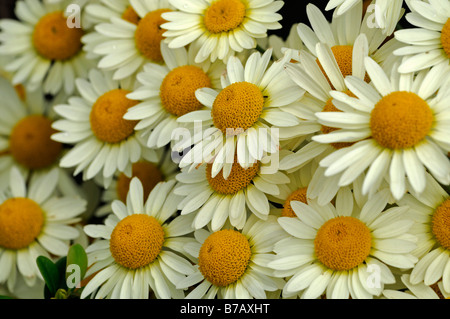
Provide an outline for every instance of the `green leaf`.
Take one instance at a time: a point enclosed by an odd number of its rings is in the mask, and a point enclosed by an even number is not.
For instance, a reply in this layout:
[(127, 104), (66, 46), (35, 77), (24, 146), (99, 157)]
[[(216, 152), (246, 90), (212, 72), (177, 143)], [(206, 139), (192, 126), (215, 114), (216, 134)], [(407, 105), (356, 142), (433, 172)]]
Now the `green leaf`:
[(59, 282), (59, 276), (58, 267), (48, 258), (44, 256), (39, 256), (36, 260), (37, 265), (43, 277), (50, 294), (53, 295), (55, 294), (58, 288)]
[(83, 280), (86, 273), (88, 264), (88, 260), (87, 255), (83, 247), (79, 244), (74, 244), (76, 245), (71, 246), (68, 253), (67, 257), (66, 272), (66, 281), (71, 275), (76, 274), (73, 272), (78, 272), (77, 275), (79, 275), (79, 281)]

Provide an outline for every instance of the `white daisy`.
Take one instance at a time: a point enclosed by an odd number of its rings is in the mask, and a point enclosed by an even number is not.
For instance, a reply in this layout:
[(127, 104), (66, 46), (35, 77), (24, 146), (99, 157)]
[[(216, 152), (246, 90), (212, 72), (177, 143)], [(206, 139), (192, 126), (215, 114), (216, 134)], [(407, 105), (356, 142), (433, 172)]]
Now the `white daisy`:
[(409, 274), (405, 274), (401, 276), (401, 281), (405, 286), (406, 290), (397, 290), (387, 289), (383, 291), (383, 296), (389, 299), (419, 299), (423, 300), (428, 299), (450, 299), (450, 293), (446, 293), (443, 289), (442, 281), (436, 285), (428, 286), (421, 282), (417, 284), (411, 284)]
[(131, 7), (138, 16), (137, 22), (131, 19), (128, 20), (112, 14), (110, 21), (96, 24), (93, 31), (82, 38), (82, 42), (86, 45), (85, 50), (88, 51), (90, 56), (94, 57), (98, 60), (97, 67), (103, 70), (114, 71), (113, 76), (114, 80), (129, 80), (142, 70), (142, 66), (148, 62), (154, 62), (159, 63), (163, 62), (160, 47), (160, 43), (163, 38), (163, 34), (165, 30), (161, 28), (161, 24), (167, 21), (161, 17), (162, 12), (172, 11), (174, 8), (169, 4), (168, 0), (147, 1), (143, 0), (132, 0), (130, 3)]
[(355, 299), (370, 298), (381, 295), (384, 285), (394, 283), (395, 279), (389, 267), (411, 269), (418, 259), (410, 253), (416, 246), (416, 237), (408, 233), (414, 221), (407, 217), (408, 207), (394, 207), (386, 209), (389, 196), (388, 190), (377, 193), (360, 208), (354, 205), (352, 196), (340, 204), (320, 206), (312, 200), (305, 204), (299, 201), (292, 201), (291, 205), (297, 217), (279, 217), (278, 222), (291, 236), (278, 242), (275, 246), (276, 258), (267, 265), (275, 270), (275, 275), (288, 278), (283, 290), (283, 297), (290, 298), (297, 295), (306, 299), (315, 299), (325, 294), (327, 299)]
[(4, 19), (0, 20), (0, 55), (12, 56), (14, 60), (6, 66), (5, 70), (13, 74), (13, 84), (23, 84), (32, 89), (42, 87), (45, 93), (57, 94), (61, 90), (71, 95), (75, 89), (74, 78), (79, 77), (86, 77), (88, 71), (93, 65), (86, 57), (82, 49), (83, 45), (81, 39), (85, 31), (82, 24), (78, 27), (69, 28), (66, 9), (73, 1), (64, 0), (58, 1), (47, 1), (29, 0), (29, 1), (16, 1), (15, 13), (19, 20)]
[[(115, 174), (111, 182), (107, 183), (107, 187), (101, 196), (102, 205), (98, 206), (95, 212), (95, 217), (102, 217), (112, 212), (111, 204), (115, 200), (120, 200), (125, 203), (129, 188), (130, 181), (134, 177), (138, 177), (143, 185), (144, 191), (144, 199), (146, 199), (151, 191), (159, 182), (174, 179), (179, 170), (177, 164), (172, 161), (169, 151), (162, 149), (153, 150), (144, 147), (142, 151), (143, 154), (141, 159), (131, 165), (131, 172), (119, 172)], [(95, 179), (100, 186), (105, 185), (105, 181), (101, 179), (101, 175), (97, 175)]]
[(171, 49), (193, 44), (198, 52), (194, 60), (199, 63), (209, 58), (213, 63), (217, 58), (227, 63), (229, 57), (246, 49), (252, 49), (256, 47), (256, 39), (267, 37), (267, 31), (281, 28), (279, 21), (283, 17), (276, 12), (284, 5), (284, 1), (272, 0), (263, 1), (255, 0), (193, 0), (189, 1), (183, 0), (168, 0), (178, 10), (166, 13), (161, 16), (168, 21), (161, 26), (167, 30), (164, 35)]
[(197, 230), (194, 234), (197, 241), (186, 245), (184, 249), (197, 258), (196, 271), (176, 284), (178, 288), (186, 288), (193, 287), (192, 291), (185, 297), (189, 299), (253, 299), (267, 299), (270, 292), (276, 292), (282, 288), (285, 282), (281, 279), (272, 277), (270, 270), (266, 267), (267, 261), (273, 258), (273, 244), (285, 236), (284, 232), (277, 223), (274, 215), (265, 222), (252, 215), (246, 223), (245, 227), (241, 231), (231, 228), (226, 228), (216, 231), (211, 231), (204, 229)]
[(41, 255), (49, 258), (65, 256), (68, 251), (71, 241), (79, 236), (78, 230), (71, 225), (81, 221), (80, 215), (85, 211), (86, 202), (78, 197), (57, 197), (54, 192), (56, 187), (58, 171), (54, 169), (47, 174), (34, 179), (27, 183), (18, 169), (14, 168), (10, 170), (9, 189), (0, 195), (0, 249), (0, 283), (6, 283), (9, 290), (13, 293), (18, 276), (22, 276), (28, 286), (33, 286), (37, 279), (43, 280), (36, 263), (36, 258)]
[(326, 168), (325, 176), (331, 176), (342, 173), (339, 183), (340, 186), (347, 185), (368, 169), (363, 186), (363, 194), (367, 194), (370, 189), (384, 178), (388, 179), (393, 197), (399, 199), (406, 193), (405, 181), (407, 176), (413, 190), (420, 193), (426, 188), (425, 167), (429, 170), (437, 180), (445, 184), (450, 184), (450, 162), (446, 155), (450, 150), (448, 138), (450, 131), (445, 119), (450, 115), (449, 102), (450, 94), (449, 68), (448, 64), (441, 67), (423, 71), (416, 76), (412, 74), (400, 74), (394, 70), (389, 78), (378, 64), (372, 58), (365, 58), (365, 64), (372, 86), (358, 78), (350, 76), (345, 79), (346, 85), (357, 98), (338, 92), (330, 92), (334, 98), (333, 103), (341, 112), (321, 112), (315, 113), (321, 124), (341, 129), (330, 133), (314, 136), (312, 139), (320, 143), (357, 142), (351, 146), (334, 152), (321, 161), (320, 165)]
[(187, 275), (194, 273), (194, 268), (183, 250), (184, 246), (193, 241), (191, 237), (182, 237), (194, 231), (190, 226), (192, 218), (185, 216), (179, 216), (174, 218), (180, 198), (172, 192), (176, 181), (161, 182), (153, 189), (148, 198), (144, 201), (142, 184), (136, 176), (131, 182), (126, 204), (118, 200), (112, 203), (113, 214), (107, 217), (104, 225), (88, 225), (84, 227), (87, 236), (98, 239), (86, 249), (89, 267), (86, 276), (94, 275), (84, 288), (81, 295), (82, 300), (87, 297), (120, 299), (148, 299), (151, 292), (159, 299), (175, 298), (180, 299), (185, 297), (183, 290), (175, 287)]
[(123, 86), (119, 81), (112, 80), (110, 73), (104, 73), (95, 69), (91, 69), (88, 79), (76, 79), (76, 85), (81, 96), (73, 96), (68, 99), (68, 104), (55, 105), (54, 110), (63, 118), (54, 122), (52, 127), (60, 132), (52, 135), (52, 139), (62, 143), (74, 145), (63, 157), (60, 162), (60, 166), (66, 168), (75, 167), (74, 176), (83, 172), (83, 180), (93, 179), (99, 172), (107, 180), (113, 176), (117, 171), (124, 172), (127, 167), (141, 158), (143, 144), (139, 141), (133, 129), (138, 122), (122, 119), (127, 110), (139, 102), (131, 100), (126, 97), (135, 87)]
[(280, 191), (278, 186), (289, 182), (289, 178), (283, 173), (277, 170), (276, 162), (273, 157), (266, 157), (249, 168), (243, 169), (236, 161), (231, 166), (228, 178), (224, 179), (222, 174), (212, 175), (212, 164), (205, 164), (192, 171), (184, 170), (175, 177), (180, 182), (174, 192), (184, 197), (179, 206), (182, 215), (191, 214), (195, 216), (193, 225), (196, 230), (210, 224), (212, 231), (220, 230), (228, 220), (235, 228), (242, 229), (248, 217), (248, 212), (252, 213), (261, 219), (266, 220), (270, 211), (270, 205), (267, 195), (278, 195)]
[(183, 124), (177, 122), (177, 118), (194, 111), (205, 108), (196, 98), (195, 90), (206, 87), (219, 90), (221, 84), (220, 79), (226, 66), (220, 61), (213, 63), (206, 62), (199, 64), (195, 63), (192, 51), (184, 48), (174, 49), (169, 49), (165, 43), (161, 43), (161, 52), (163, 59), (163, 65), (155, 63), (147, 63), (143, 68), (143, 72), (137, 75), (138, 84), (136, 89), (126, 97), (141, 102), (128, 110), (124, 117), (126, 119), (139, 121), (135, 128), (142, 137), (147, 140), (147, 146), (151, 148), (159, 148), (168, 144), (171, 140), (173, 132)]
[(367, 11), (370, 15), (374, 15), (367, 21), (372, 28), (378, 28), (382, 30), (384, 34), (391, 35), (394, 31), (398, 23), (404, 12), (404, 8), (402, 10), (403, 0), (376, 0), (372, 1), (354, 0), (329, 0), (325, 10), (330, 10), (335, 9), (334, 14), (339, 16), (342, 15), (355, 6), (363, 3), (367, 7)]
[(404, 44), (402, 47), (394, 51), (394, 54), (399, 56), (404, 57), (402, 64), (398, 67), (399, 72), (404, 73), (414, 72), (438, 65), (442, 62), (449, 63), (450, 53), (450, 4), (448, 0), (424, 1), (411, 0), (407, 2), (411, 12), (406, 15), (406, 20), (416, 27), (397, 31), (394, 33), (396, 39)]
[(418, 262), (412, 270), (410, 274), (410, 281), (413, 285), (422, 282), (426, 285), (430, 286), (441, 280), (445, 291), (450, 294), (450, 239), (448, 223), (450, 215), (450, 195), (434, 180), (430, 174), (426, 174), (427, 187), (422, 194), (414, 192), (405, 195), (403, 199), (399, 201), (399, 205), (408, 207), (412, 210), (412, 215), (418, 223), (414, 230), (415, 233), (419, 239), (417, 249), (414, 253), (420, 258)]
[[(224, 167), (223, 171), (225, 179), (234, 160), (235, 153), (240, 166), (247, 168), (267, 154), (277, 153), (279, 148), (279, 127), (292, 127), (301, 123), (300, 119), (284, 111), (283, 108), (296, 101), (304, 94), (304, 90), (298, 88), (284, 71), (284, 66), (290, 58), (290, 54), (286, 54), (283, 59), (275, 61), (270, 65), (273, 50), (269, 49), (262, 54), (255, 52), (249, 57), (244, 66), (237, 57), (231, 57), (227, 65), (227, 72), (222, 78), (222, 89), (218, 91), (208, 88), (203, 88), (196, 91), (196, 97), (207, 109), (194, 111), (178, 118), (178, 122), (194, 124), (194, 136), (189, 136), (174, 144), (173, 151), (182, 152), (194, 144), (193, 148), (186, 152), (179, 164), (181, 168), (191, 165), (196, 166), (203, 163), (214, 163), (212, 173), (214, 177)], [(288, 131), (287, 138), (291, 137)]]

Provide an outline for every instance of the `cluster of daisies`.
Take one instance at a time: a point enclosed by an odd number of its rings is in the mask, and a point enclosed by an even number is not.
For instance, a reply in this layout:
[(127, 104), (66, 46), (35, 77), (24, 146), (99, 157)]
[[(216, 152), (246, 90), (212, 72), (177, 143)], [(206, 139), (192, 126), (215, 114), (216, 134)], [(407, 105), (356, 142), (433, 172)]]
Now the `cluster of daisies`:
[[(35, 260), (40, 255), (55, 260), (66, 255), (71, 244), (83, 245), (90, 264), (81, 288), (80, 298), (165, 298), (269, 299), (450, 298), (450, 0), (330, 0), (324, 9), (310, 3), (306, 5), (307, 19), (290, 26), (282, 25), (281, 0), (18, 0), (15, 9), (16, 19), (0, 19), (0, 294), (26, 298), (42, 295), (43, 279)], [(291, 28), (286, 39), (269, 33), (282, 28)], [(414, 27), (402, 29), (400, 22), (404, 17)], [(331, 22), (324, 14), (332, 13)]]

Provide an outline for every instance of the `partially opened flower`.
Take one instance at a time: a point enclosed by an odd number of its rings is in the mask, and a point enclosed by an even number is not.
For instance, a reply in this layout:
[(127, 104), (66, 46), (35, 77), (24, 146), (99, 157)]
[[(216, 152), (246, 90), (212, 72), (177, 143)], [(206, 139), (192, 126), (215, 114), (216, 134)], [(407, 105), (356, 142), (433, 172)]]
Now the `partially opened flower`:
[(113, 214), (107, 217), (104, 225), (87, 225), (84, 229), (87, 235), (98, 240), (85, 249), (88, 255), (89, 267), (86, 276), (94, 275), (83, 289), (81, 296), (83, 299), (91, 295), (96, 298), (125, 299), (148, 299), (151, 293), (155, 294), (156, 298), (166, 299), (175, 298), (179, 299), (184, 298), (184, 291), (175, 287), (185, 276), (194, 273), (194, 269), (182, 247), (192, 241), (191, 237), (183, 237), (194, 231), (191, 227), (192, 218), (184, 216), (174, 217), (180, 197), (171, 192), (176, 181), (161, 182), (152, 190), (148, 198), (144, 200), (142, 184), (136, 176), (131, 182), (126, 204), (118, 200), (112, 203)]
[(265, 1), (251, 0), (216, 0), (212, 1), (194, 0), (189, 1), (183, 0), (168, 0), (178, 10), (166, 13), (161, 16), (169, 22), (163, 24), (161, 28), (168, 29), (163, 33), (170, 48), (179, 48), (190, 44), (194, 46), (198, 52), (194, 61), (199, 63), (209, 59), (213, 62), (217, 59), (227, 62), (229, 57), (244, 50), (256, 48), (256, 39), (266, 37), (268, 30), (280, 29), (281, 25), (277, 22), (283, 18), (278, 12), (284, 4), (284, 1), (272, 0)]
[(74, 145), (64, 156), (60, 162), (60, 166), (66, 168), (75, 167), (74, 176), (83, 172), (83, 179), (88, 180), (93, 178), (99, 173), (106, 180), (111, 177), (118, 171), (123, 172), (133, 163), (138, 161), (141, 157), (143, 145), (136, 136), (134, 128), (137, 122), (122, 119), (128, 109), (138, 103), (125, 97), (131, 92), (134, 87), (124, 86), (118, 81), (113, 80), (110, 73), (104, 73), (95, 69), (90, 71), (88, 79), (77, 79), (76, 84), (81, 96), (73, 96), (68, 99), (67, 104), (56, 105), (54, 109), (62, 118), (56, 121), (51, 126), (60, 132), (52, 134), (52, 139), (59, 142)]
[(395, 38), (404, 44), (404, 46), (394, 51), (394, 54), (405, 58), (402, 63), (397, 70), (402, 73), (414, 72), (438, 65), (443, 62), (449, 64), (450, 54), (450, 4), (447, 0), (429, 1), (423, 1), (413, 0), (407, 2), (411, 12), (406, 15), (406, 18), (415, 28), (399, 30), (395, 32)]
[(363, 193), (367, 194), (374, 185), (378, 185), (384, 177), (388, 180), (392, 194), (398, 200), (407, 192), (405, 180), (409, 180), (411, 189), (420, 193), (427, 187), (425, 172), (427, 168), (436, 179), (444, 184), (450, 184), (450, 162), (446, 155), (450, 150), (448, 138), (450, 131), (445, 119), (450, 115), (449, 101), (450, 97), (448, 75), (449, 66), (445, 64), (441, 67), (422, 71), (419, 75), (403, 74), (393, 71), (390, 79), (378, 64), (370, 58), (366, 58), (365, 63), (368, 74), (373, 82), (371, 86), (359, 78), (347, 77), (345, 82), (356, 98), (340, 92), (332, 92), (333, 103), (342, 112), (320, 112), (316, 114), (321, 124), (341, 129), (330, 133), (315, 136), (311, 139), (321, 143), (357, 142), (351, 146), (334, 152), (321, 161), (320, 165), (327, 168), (325, 174), (331, 176), (342, 173), (339, 184), (341, 186), (347, 185), (368, 169), (363, 186)]
[(325, 295), (327, 299), (363, 299), (381, 295), (384, 285), (395, 283), (395, 278), (390, 268), (411, 269), (418, 259), (410, 253), (416, 246), (416, 237), (408, 232), (415, 222), (407, 217), (408, 207), (394, 207), (386, 209), (389, 196), (389, 191), (381, 191), (376, 194), (360, 208), (353, 204), (352, 195), (342, 204), (320, 206), (312, 201), (307, 204), (292, 200), (291, 205), (296, 214), (296, 218), (286, 217), (279, 217), (278, 222), (291, 237), (279, 241), (275, 246), (276, 258), (267, 265), (275, 270), (275, 275), (288, 278), (282, 291), (285, 298), (299, 296), (306, 299), (314, 299)]
[(79, 236), (79, 232), (73, 225), (81, 220), (80, 215), (85, 211), (86, 202), (78, 197), (58, 197), (55, 193), (58, 176), (58, 170), (54, 169), (27, 183), (18, 169), (13, 168), (10, 173), (8, 190), (0, 194), (0, 269), (0, 283), (6, 283), (9, 290), (13, 292), (18, 276), (22, 276), (27, 286), (33, 286), (37, 279), (41, 280), (42, 276), (36, 264), (36, 257), (43, 256), (50, 258), (65, 256), (68, 251), (71, 241)]
[(66, 9), (71, 2), (67, 0), (55, 1), (44, 1), (32, 0), (30, 1), (16, 1), (15, 12), (19, 20), (1, 19), (0, 24), (2, 42), (0, 46), (0, 55), (14, 56), (14, 61), (4, 68), (13, 74), (13, 84), (25, 84), (32, 89), (41, 87), (45, 93), (57, 94), (61, 91), (71, 95), (75, 89), (75, 77), (86, 77), (89, 69), (93, 66), (92, 62), (86, 58), (82, 48), (81, 38), (85, 32), (81, 19), (80, 26), (73, 27), (69, 25)]
[(285, 235), (273, 216), (266, 221), (259, 220), (255, 216), (251, 216), (242, 230), (227, 227), (216, 231), (210, 231), (206, 229), (201, 229), (194, 232), (196, 242), (185, 245), (185, 250), (197, 258), (197, 262), (194, 273), (177, 283), (178, 288), (194, 287), (185, 298), (200, 299), (216, 298), (221, 299), (266, 299), (269, 292), (280, 290), (284, 284), (284, 280), (271, 276), (270, 270), (266, 267), (267, 261), (273, 257), (273, 244)]

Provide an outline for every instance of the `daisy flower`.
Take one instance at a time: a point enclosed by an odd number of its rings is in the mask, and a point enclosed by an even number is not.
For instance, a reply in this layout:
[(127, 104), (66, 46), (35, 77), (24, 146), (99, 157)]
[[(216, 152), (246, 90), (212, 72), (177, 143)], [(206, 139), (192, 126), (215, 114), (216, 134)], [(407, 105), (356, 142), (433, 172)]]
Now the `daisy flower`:
[[(113, 71), (113, 80), (130, 80), (138, 73), (142, 70), (142, 66), (149, 62), (162, 63), (163, 59), (161, 54), (160, 45), (165, 30), (160, 26), (166, 21), (161, 16), (163, 12), (172, 11), (174, 8), (169, 4), (168, 0), (147, 1), (143, 0), (134, 0), (130, 2), (131, 8), (126, 8), (122, 16), (112, 15), (109, 21), (96, 24), (93, 31), (82, 38), (82, 42), (86, 45), (85, 49), (90, 55), (98, 60), (97, 67), (103, 70)], [(134, 10), (138, 17), (133, 16), (133, 20), (125, 13), (128, 11)], [(117, 8), (124, 8), (121, 4)]]
[(212, 230), (215, 231), (223, 227), (228, 219), (233, 226), (241, 230), (247, 219), (247, 210), (261, 219), (266, 220), (270, 211), (270, 205), (267, 195), (279, 195), (279, 185), (289, 183), (289, 179), (284, 173), (277, 171), (276, 162), (272, 157), (265, 157), (246, 170), (235, 161), (231, 168), (228, 178), (224, 179), (223, 174), (212, 175), (212, 164), (205, 164), (192, 171), (183, 170), (175, 176), (179, 184), (174, 192), (184, 197), (179, 206), (182, 215), (190, 214), (195, 215), (193, 226), (196, 230), (210, 223)]
[(240, 231), (233, 228), (226, 228), (215, 231), (204, 229), (197, 230), (194, 234), (196, 242), (187, 244), (184, 249), (197, 258), (195, 272), (176, 284), (178, 288), (196, 287), (185, 298), (190, 299), (212, 299), (216, 298), (223, 299), (268, 299), (267, 294), (282, 289), (285, 280), (271, 276), (271, 270), (266, 267), (267, 261), (273, 257), (273, 246), (278, 239), (285, 237), (284, 231), (278, 225), (274, 216), (265, 221), (260, 220), (253, 215), (246, 223), (245, 227)]
[(137, 75), (138, 84), (136, 89), (126, 96), (133, 100), (137, 100), (141, 102), (128, 110), (124, 117), (125, 119), (139, 121), (135, 128), (142, 137), (147, 140), (147, 146), (151, 148), (159, 148), (165, 146), (171, 141), (172, 133), (183, 124), (177, 122), (177, 118), (194, 111), (205, 108), (195, 97), (195, 90), (206, 87), (219, 90), (221, 84), (220, 78), (226, 66), (220, 61), (213, 63), (206, 62), (199, 64), (194, 62), (193, 50), (184, 48), (174, 49), (169, 49), (165, 43), (161, 43), (161, 52), (164, 64), (148, 63), (143, 67), (143, 72)]
[(337, 92), (331, 93), (334, 98), (333, 103), (341, 112), (316, 112), (320, 124), (341, 129), (330, 133), (311, 137), (321, 143), (350, 142), (356, 143), (351, 146), (334, 152), (321, 161), (320, 165), (327, 168), (324, 175), (329, 176), (342, 173), (339, 184), (341, 186), (347, 185), (368, 169), (363, 186), (364, 195), (383, 178), (387, 178), (393, 197), (398, 200), (406, 193), (405, 181), (407, 178), (413, 190), (420, 193), (427, 187), (425, 172), (427, 168), (437, 180), (445, 184), (450, 184), (450, 164), (447, 154), (450, 149), (448, 138), (450, 131), (445, 119), (450, 115), (448, 99), (449, 95), (448, 65), (423, 71), (416, 76), (412, 74), (403, 74), (393, 71), (390, 79), (374, 60), (367, 56), (365, 64), (372, 86), (360, 79), (350, 76), (344, 80), (356, 98)]
[[(142, 158), (131, 165), (131, 172), (119, 172), (115, 174), (111, 182), (109, 182), (101, 197), (103, 204), (99, 206), (95, 213), (95, 217), (102, 217), (112, 212), (111, 205), (114, 200), (120, 200), (125, 203), (132, 177), (137, 177), (143, 185), (144, 192), (143, 192), (145, 200), (151, 191), (159, 182), (174, 179), (179, 170), (177, 164), (171, 160), (169, 151), (162, 149), (155, 150), (144, 148)], [(97, 183), (100, 185), (105, 185), (105, 182), (100, 179)], [(102, 176), (98, 174), (95, 179)]]
[(243, 168), (248, 168), (265, 155), (277, 153), (279, 149), (279, 139), (278, 132), (280, 127), (291, 127), (301, 123), (301, 120), (282, 110), (300, 98), (305, 93), (295, 85), (284, 71), (284, 66), (291, 56), (288, 52), (283, 59), (275, 61), (269, 66), (272, 56), (272, 50), (268, 49), (262, 54), (258, 52), (253, 53), (247, 60), (244, 67), (241, 61), (236, 57), (231, 57), (227, 64), (226, 73), (221, 79), (222, 83), (222, 89), (218, 91), (210, 88), (203, 88), (196, 91), (196, 97), (206, 108), (202, 110), (191, 112), (178, 118), (178, 122), (192, 124), (194, 128), (194, 136), (184, 138), (173, 146), (173, 151), (182, 152), (192, 145), (195, 145), (186, 152), (179, 164), (181, 168), (191, 165), (195, 166), (204, 163), (214, 163), (212, 173), (214, 177), (224, 167), (223, 174), (226, 179), (236, 153), (238, 162)]
[(412, 0), (407, 2), (411, 12), (406, 15), (407, 21), (417, 27), (396, 31), (394, 34), (396, 39), (402, 43), (404, 46), (394, 51), (394, 54), (405, 58), (402, 63), (397, 70), (402, 73), (414, 72), (438, 65), (442, 62), (449, 63), (450, 53), (450, 4), (447, 0), (429, 1), (422, 1)]
[(403, 0), (377, 0), (373, 1), (353, 0), (329, 0), (325, 10), (330, 10), (335, 9), (334, 13), (339, 16), (344, 14), (353, 7), (359, 4), (364, 4), (366, 11), (374, 16), (369, 21), (373, 20), (371, 25), (373, 24), (372, 28), (378, 28), (382, 30), (384, 34), (391, 35), (394, 31), (397, 25), (404, 12), (402, 8)]
[(137, 122), (122, 119), (127, 109), (139, 103), (125, 97), (135, 88), (124, 85), (112, 79), (111, 73), (104, 73), (93, 68), (89, 73), (88, 79), (76, 79), (76, 86), (81, 96), (73, 96), (68, 99), (68, 104), (59, 104), (54, 107), (55, 112), (62, 117), (53, 123), (52, 127), (60, 132), (51, 135), (54, 141), (74, 145), (61, 159), (60, 166), (66, 168), (75, 167), (74, 176), (83, 171), (83, 179), (88, 181), (100, 173), (105, 180), (111, 177), (118, 171), (124, 172), (127, 167), (141, 158), (143, 144), (135, 133), (134, 128)]
[(104, 225), (88, 225), (84, 227), (85, 233), (89, 236), (98, 240), (86, 248), (89, 267), (86, 276), (94, 275), (83, 289), (81, 296), (82, 300), (89, 296), (97, 298), (126, 299), (148, 299), (150, 291), (154, 293), (158, 299), (184, 298), (184, 290), (175, 288), (176, 284), (195, 271), (191, 263), (184, 255), (183, 247), (194, 239), (185, 236), (193, 231), (190, 217), (182, 216), (171, 219), (176, 212), (180, 197), (171, 192), (176, 181), (161, 182), (152, 190), (148, 198), (144, 202), (143, 187), (139, 179), (135, 176), (130, 183), (130, 190), (127, 196), (126, 204), (118, 200), (112, 203), (113, 214), (109, 215), (105, 221)]
[(275, 246), (276, 258), (267, 265), (275, 270), (275, 275), (288, 278), (283, 290), (283, 297), (289, 298), (297, 295), (306, 299), (315, 299), (325, 294), (327, 299), (351, 299), (371, 298), (382, 293), (384, 285), (394, 283), (395, 279), (389, 267), (408, 269), (412, 268), (418, 259), (410, 253), (416, 246), (414, 236), (408, 233), (414, 221), (407, 217), (408, 207), (394, 207), (387, 209), (389, 191), (381, 191), (376, 194), (360, 208), (355, 205), (351, 196), (335, 206), (330, 203), (322, 206), (310, 200), (307, 205), (299, 201), (292, 201), (291, 205), (297, 217), (279, 217), (278, 222), (291, 237), (280, 240)]
[(420, 258), (418, 262), (412, 270), (410, 274), (410, 282), (415, 285), (421, 282), (429, 286), (434, 284), (440, 280), (442, 280), (444, 291), (450, 294), (450, 239), (448, 223), (450, 212), (450, 196), (433, 178), (430, 174), (426, 174), (427, 187), (422, 194), (411, 192), (399, 201), (399, 205), (409, 207), (412, 211), (413, 216), (419, 225), (415, 227), (415, 232), (419, 240), (417, 249), (414, 253)]
[(225, 61), (236, 52), (241, 52), (247, 49), (252, 49), (256, 47), (256, 39), (267, 37), (267, 30), (274, 30), (282, 28), (278, 21), (283, 17), (276, 12), (284, 5), (284, 1), (272, 0), (265, 1), (251, 0), (194, 0), (190, 1), (182, 0), (168, 0), (178, 10), (166, 13), (161, 16), (169, 22), (163, 24), (162, 28), (166, 29), (164, 35), (171, 49), (193, 44), (198, 52), (194, 60), (199, 63), (209, 58), (212, 63), (217, 59)]
[(411, 284), (409, 274), (405, 274), (401, 276), (401, 281), (405, 286), (407, 290), (397, 290), (387, 289), (383, 291), (383, 296), (389, 299), (419, 299), (423, 300), (428, 299), (450, 299), (450, 293), (446, 293), (443, 289), (442, 281), (436, 285), (428, 286), (421, 282), (417, 284)]
[(0, 270), (0, 283), (6, 283), (9, 290), (13, 292), (18, 276), (22, 276), (27, 286), (33, 286), (37, 279), (43, 279), (36, 264), (36, 259), (39, 255), (51, 258), (55, 256), (66, 256), (71, 241), (79, 236), (78, 230), (71, 225), (81, 220), (80, 216), (85, 210), (86, 202), (78, 197), (57, 197), (55, 193), (58, 171), (54, 169), (27, 183), (18, 169), (14, 168), (10, 170), (9, 189), (0, 195)]
[(66, 9), (72, 2), (67, 0), (55, 1), (46, 1), (30, 0), (30, 1), (16, 1), (15, 13), (19, 20), (4, 19), (0, 20), (0, 55), (12, 56), (15, 60), (5, 67), (5, 70), (13, 74), (12, 84), (23, 84), (32, 89), (42, 87), (45, 93), (56, 94), (62, 90), (68, 94), (72, 94), (75, 90), (74, 79), (78, 77), (86, 77), (88, 70), (94, 65), (86, 58), (82, 48), (81, 38), (85, 32), (81, 23), (81, 27), (69, 27)]

